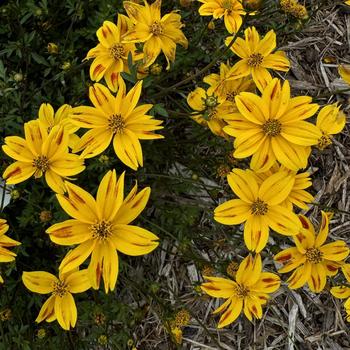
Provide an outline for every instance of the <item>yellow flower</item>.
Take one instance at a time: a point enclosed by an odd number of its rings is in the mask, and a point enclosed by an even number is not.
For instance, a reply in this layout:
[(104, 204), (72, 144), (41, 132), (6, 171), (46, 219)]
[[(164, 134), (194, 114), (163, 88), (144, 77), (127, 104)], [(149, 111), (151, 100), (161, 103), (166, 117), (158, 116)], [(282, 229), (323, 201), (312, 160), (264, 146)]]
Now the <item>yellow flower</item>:
[[(10, 262), (15, 260), (16, 254), (7, 249), (7, 248), (20, 245), (21, 243), (12, 239), (4, 234), (8, 231), (9, 227), (6, 220), (2, 219), (0, 219), (0, 261), (1, 263), (6, 262)], [(0, 283), (1, 283), (5, 282), (4, 281), (0, 274)]]
[(59, 268), (62, 273), (68, 272), (82, 264), (91, 254), (91, 259), (88, 268), (88, 275), (93, 289), (98, 289), (103, 276), (106, 293), (115, 289), (118, 272), (118, 256), (117, 251), (127, 255), (136, 256), (147, 254), (154, 250), (158, 245), (158, 237), (152, 233), (140, 227), (129, 225), (141, 212), (146, 206), (150, 193), (150, 188), (148, 187), (137, 193), (137, 183), (123, 201), (124, 193), (124, 173), (118, 179), (115, 170), (106, 173), (99, 186), (95, 200), (90, 193), (71, 183), (66, 182), (68, 196), (60, 195), (56, 196), (61, 206), (72, 219), (54, 225), (46, 230), (53, 242), (62, 245), (73, 245), (78, 244), (78, 246), (69, 252), (62, 261)]
[(216, 314), (224, 311), (219, 321), (218, 328), (222, 328), (234, 322), (243, 310), (244, 314), (251, 322), (253, 318), (262, 319), (262, 306), (266, 304), (268, 299), (270, 298), (269, 294), (274, 292), (280, 287), (280, 278), (275, 274), (267, 272), (262, 272), (262, 263), (260, 255), (258, 254), (254, 258), (250, 255), (242, 261), (237, 271), (235, 280), (218, 277), (204, 277), (208, 281), (201, 285), (202, 290), (209, 295), (216, 298), (228, 299), (212, 313)]
[(296, 247), (289, 248), (282, 251), (275, 256), (273, 260), (285, 264), (278, 272), (285, 273), (295, 270), (288, 280), (288, 287), (292, 289), (296, 289), (301, 287), (308, 283), (309, 287), (312, 292), (319, 292), (323, 290), (325, 286), (327, 276), (334, 276), (337, 272), (342, 262), (349, 254), (349, 249), (344, 241), (339, 240), (328, 244), (324, 244), (327, 238), (329, 230), (329, 214), (322, 211), (322, 220), (318, 235), (316, 236), (314, 228), (311, 222), (304, 215), (299, 215), (302, 228), (297, 235), (293, 237)]
[(294, 183), (293, 177), (285, 171), (280, 171), (268, 177), (260, 184), (254, 175), (250, 170), (245, 171), (240, 169), (234, 169), (227, 179), (230, 187), (239, 199), (233, 199), (223, 203), (216, 208), (214, 212), (214, 219), (218, 222), (227, 225), (235, 225), (244, 223), (244, 242), (249, 250), (259, 252), (266, 246), (269, 235), (269, 228), (283, 235), (296, 235), (299, 231), (301, 225), (296, 214), (287, 208), (281, 205), (289, 195)]
[[(235, 79), (251, 75), (256, 85), (260, 91), (264, 90), (272, 78), (268, 70), (269, 69), (285, 72), (289, 70), (290, 62), (283, 51), (277, 51), (272, 54), (276, 47), (276, 34), (272, 29), (261, 39), (255, 27), (250, 27), (245, 30), (245, 39), (237, 38), (231, 48), (231, 50), (242, 59), (233, 66), (228, 74), (228, 79)], [(227, 46), (232, 41), (233, 37), (228, 37), (225, 42)]]
[(219, 96), (221, 100), (226, 100), (233, 103), (235, 102), (235, 96), (241, 92), (245, 92), (249, 91), (253, 92), (255, 90), (255, 86), (254, 82), (250, 79), (246, 77), (233, 80), (227, 80), (226, 78), (229, 72), (232, 67), (228, 64), (221, 63), (220, 68), (220, 73), (216, 74), (214, 73), (204, 77), (203, 81), (210, 86), (207, 92), (209, 96), (210, 95), (215, 94)]
[(274, 174), (282, 170), (286, 171), (293, 179), (294, 181), (291, 191), (287, 197), (281, 204), (281, 205), (286, 207), (292, 211), (294, 205), (302, 209), (309, 209), (307, 203), (312, 203), (314, 197), (309, 193), (304, 190), (312, 185), (310, 174), (311, 173), (305, 172), (297, 174), (297, 172), (288, 169), (283, 166), (279, 167), (275, 164), (269, 171), (262, 173), (255, 173), (258, 183), (261, 184), (265, 179)]
[(77, 319), (77, 308), (72, 293), (81, 293), (91, 288), (91, 285), (88, 278), (88, 273), (86, 269), (80, 271), (76, 269), (64, 274), (60, 273), (58, 278), (52, 274), (44, 271), (24, 272), (23, 271), (22, 280), (25, 286), (32, 292), (42, 294), (47, 294), (51, 293), (51, 295), (43, 305), (35, 321), (39, 323), (43, 321), (51, 322), (57, 319), (58, 323), (63, 329), (68, 330), (75, 327)]
[(182, 343), (182, 339), (183, 335), (181, 328), (177, 327), (172, 327), (171, 329), (171, 333), (174, 339), (175, 343), (180, 345)]
[(119, 79), (119, 89), (115, 98), (106, 87), (97, 83), (90, 87), (89, 94), (90, 99), (95, 107), (81, 106), (73, 108), (72, 115), (72, 122), (80, 127), (91, 129), (81, 137), (80, 141), (75, 145), (74, 152), (83, 151), (80, 157), (90, 158), (102, 153), (109, 145), (113, 141), (113, 147), (118, 158), (126, 165), (134, 170), (143, 165), (142, 149), (139, 140), (146, 139), (159, 139), (164, 137), (151, 132), (163, 128), (160, 121), (146, 114), (152, 108), (153, 104), (148, 104), (137, 106), (141, 94), (142, 86), (142, 81), (139, 81), (126, 95), (126, 86), (121, 76)]
[(197, 111), (193, 113), (192, 119), (201, 125), (207, 127), (216, 135), (223, 137), (227, 137), (223, 130), (223, 128), (227, 125), (226, 120), (232, 118), (234, 111), (231, 103), (225, 101), (216, 94), (207, 95), (209, 94), (202, 88), (198, 87), (187, 96), (187, 102), (192, 109)]
[(290, 99), (290, 85), (286, 80), (282, 87), (279, 79), (275, 78), (266, 86), (261, 97), (249, 92), (243, 92), (235, 98), (236, 106), (241, 114), (236, 114), (236, 118), (227, 121), (229, 125), (224, 128), (224, 132), (235, 137), (234, 146), (235, 150), (233, 154), (235, 158), (245, 158), (252, 155), (250, 166), (254, 171), (261, 172), (269, 170), (276, 160), (287, 168), (296, 171), (307, 166), (307, 162), (310, 151), (310, 146), (318, 143), (321, 133), (316, 126), (304, 120), (315, 114), (319, 107), (317, 104), (311, 104), (312, 98), (307, 96), (300, 96)]
[(344, 81), (349, 84), (350, 84), (350, 65), (344, 64), (342, 64), (338, 66), (338, 70), (339, 74)]
[(346, 121), (346, 117), (344, 113), (340, 111), (340, 107), (335, 102), (334, 104), (328, 105), (322, 108), (319, 113), (317, 117), (316, 125), (320, 130), (322, 134), (318, 141), (317, 147), (321, 150), (325, 149), (329, 145), (332, 143), (332, 135), (340, 133), (343, 129), (345, 125)]
[(346, 0), (345, 3), (345, 4), (350, 6), (350, 0)]
[(134, 24), (134, 28), (124, 37), (124, 42), (140, 43), (144, 43), (143, 48), (145, 67), (149, 67), (156, 59), (162, 50), (168, 63), (166, 70), (170, 69), (170, 62), (175, 61), (176, 48), (176, 44), (180, 44), (187, 49), (188, 42), (181, 29), (183, 26), (180, 15), (174, 12), (169, 13), (162, 17), (161, 16), (161, 0), (156, 0), (150, 6), (146, 1), (144, 6), (133, 3), (129, 1), (124, 1), (124, 7), (129, 17)]
[(246, 13), (241, 2), (237, 0), (197, 0), (204, 4), (198, 9), (200, 16), (213, 16), (214, 19), (216, 19), (224, 17), (225, 26), (229, 33), (237, 33), (240, 28), (242, 24), (242, 17), (240, 17)]
[[(333, 296), (340, 299), (347, 299), (344, 304), (344, 306), (347, 316), (346, 314), (346, 319), (349, 323), (350, 321), (350, 287), (348, 286), (343, 285), (341, 286), (332, 287), (330, 291)], [(341, 267), (343, 273), (348, 283), (350, 283), (350, 264), (343, 264)]]
[(143, 54), (137, 52), (135, 44), (131, 43), (124, 43), (123, 38), (126, 33), (133, 28), (133, 25), (129, 18), (118, 13), (118, 20), (117, 25), (109, 21), (104, 21), (102, 26), (98, 29), (96, 34), (99, 41), (99, 44), (88, 52), (86, 59), (94, 58), (94, 59), (90, 67), (90, 78), (94, 81), (99, 81), (104, 77), (109, 89), (116, 93), (118, 86), (118, 77), (121, 72), (129, 72), (128, 61), (128, 57), (130, 53), (133, 62), (134, 62), (143, 58)]
[(74, 134), (79, 128), (72, 124), (70, 119), (70, 115), (72, 111), (72, 107), (67, 104), (62, 105), (55, 113), (53, 107), (48, 103), (42, 103), (39, 109), (38, 120), (40, 125), (47, 130), (48, 134), (54, 126), (58, 125), (62, 125), (66, 130), (69, 136), (69, 142), (68, 144), (70, 148), (74, 148), (73, 147), (79, 138), (78, 136)]
[(49, 187), (57, 193), (64, 193), (65, 189), (63, 179), (69, 176), (76, 175), (84, 170), (83, 160), (77, 156), (68, 152), (68, 148), (69, 136), (65, 128), (61, 126), (54, 126), (48, 134), (47, 129), (42, 127), (38, 121), (31, 121), (24, 124), (25, 139), (17, 136), (10, 136), (5, 138), (5, 144), (1, 147), (7, 155), (17, 161), (7, 167), (2, 177), (5, 179), (7, 184), (16, 184), (25, 181), (33, 175), (36, 179), (45, 175), (45, 179)]

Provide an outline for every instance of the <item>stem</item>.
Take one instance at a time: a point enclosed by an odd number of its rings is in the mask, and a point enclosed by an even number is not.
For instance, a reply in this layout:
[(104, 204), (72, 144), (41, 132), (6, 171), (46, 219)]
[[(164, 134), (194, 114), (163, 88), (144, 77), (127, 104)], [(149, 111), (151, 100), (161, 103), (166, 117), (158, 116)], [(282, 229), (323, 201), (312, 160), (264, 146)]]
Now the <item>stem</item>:
[(4, 207), (4, 203), (6, 190), (6, 183), (5, 180), (2, 187), (3, 191), (1, 201), (0, 207), (0, 211), (2, 212)]

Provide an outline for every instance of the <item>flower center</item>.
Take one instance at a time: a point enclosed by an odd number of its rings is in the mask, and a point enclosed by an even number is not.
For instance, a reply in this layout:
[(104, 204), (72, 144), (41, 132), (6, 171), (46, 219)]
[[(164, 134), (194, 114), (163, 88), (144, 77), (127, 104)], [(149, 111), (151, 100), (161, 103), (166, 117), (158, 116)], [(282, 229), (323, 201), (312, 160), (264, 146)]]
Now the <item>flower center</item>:
[(49, 164), (50, 166), (49, 159), (45, 156), (41, 155), (34, 159), (32, 165), (40, 171), (43, 172), (47, 171), (49, 168)]
[(323, 132), (321, 137), (319, 138), (317, 146), (320, 150), (323, 150), (332, 143), (330, 136), (326, 134)]
[(122, 116), (118, 114), (117, 114), (110, 116), (108, 123), (108, 128), (112, 130), (113, 133), (120, 134), (124, 131), (125, 127), (125, 122)]
[(117, 60), (125, 56), (125, 50), (123, 45), (118, 43), (118, 44), (113, 45), (109, 50), (110, 56), (116, 60)]
[(65, 296), (68, 292), (68, 287), (65, 283), (61, 281), (56, 281), (58, 282), (54, 282), (53, 290), (52, 294), (57, 296), (61, 297)]
[(323, 260), (322, 256), (322, 252), (317, 248), (308, 248), (305, 253), (306, 259), (309, 262), (315, 264), (319, 263)]
[(256, 200), (258, 201), (253, 202), (251, 206), (251, 213), (252, 215), (256, 215), (260, 216), (261, 215), (265, 215), (268, 211), (268, 205), (264, 202), (259, 199)]
[(264, 57), (262, 54), (258, 53), (253, 53), (255, 54), (250, 55), (247, 62), (249, 66), (254, 67), (258, 67), (262, 64)]
[(157, 21), (156, 21), (151, 25), (150, 30), (150, 31), (153, 35), (157, 36), (163, 33), (163, 28), (161, 24)]
[(243, 298), (247, 297), (249, 293), (249, 289), (248, 289), (244, 286), (237, 284), (238, 285), (234, 287), (234, 292), (235, 296), (239, 298)]
[(110, 222), (102, 220), (102, 221), (97, 223), (90, 226), (90, 229), (92, 233), (92, 237), (101, 241), (105, 241), (112, 233), (111, 227), (112, 229), (112, 225)]
[(223, 0), (222, 4), (222, 8), (223, 8), (227, 10), (233, 10), (233, 4), (231, 0)]
[(279, 135), (281, 132), (282, 127), (281, 123), (278, 120), (270, 119), (266, 121), (266, 123), (262, 125), (262, 129), (264, 133), (268, 136), (274, 137)]
[(235, 96), (238, 94), (235, 92), (230, 92), (226, 94), (226, 100), (230, 101), (231, 102), (235, 102)]

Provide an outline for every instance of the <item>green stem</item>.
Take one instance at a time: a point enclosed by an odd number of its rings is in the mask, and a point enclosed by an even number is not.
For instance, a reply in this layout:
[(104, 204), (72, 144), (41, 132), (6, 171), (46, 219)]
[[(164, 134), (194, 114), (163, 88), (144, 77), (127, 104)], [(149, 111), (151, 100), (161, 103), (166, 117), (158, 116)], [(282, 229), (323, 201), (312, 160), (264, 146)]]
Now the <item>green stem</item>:
[(0, 208), (0, 212), (2, 212), (4, 207), (4, 203), (6, 190), (6, 183), (5, 181), (2, 187), (3, 191), (2, 195)]

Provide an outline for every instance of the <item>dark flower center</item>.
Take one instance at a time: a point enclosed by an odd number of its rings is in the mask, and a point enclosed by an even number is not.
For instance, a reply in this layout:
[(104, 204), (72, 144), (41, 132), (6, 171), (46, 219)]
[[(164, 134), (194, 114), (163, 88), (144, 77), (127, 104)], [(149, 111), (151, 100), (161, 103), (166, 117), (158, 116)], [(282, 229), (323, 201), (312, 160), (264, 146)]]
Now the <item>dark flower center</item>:
[(109, 50), (111, 57), (117, 60), (125, 56), (125, 50), (123, 45), (121, 44), (114, 44)]
[(279, 135), (281, 133), (282, 125), (278, 120), (270, 119), (269, 119), (262, 125), (262, 129), (264, 133), (268, 136), (274, 137)]
[(251, 213), (252, 215), (256, 215), (260, 216), (261, 215), (265, 215), (268, 211), (268, 206), (266, 203), (259, 199), (256, 200), (258, 201), (253, 202), (251, 206)]
[(319, 263), (323, 260), (322, 256), (322, 252), (317, 248), (308, 248), (305, 253), (306, 259), (309, 262), (315, 264)]
[(116, 134), (120, 134), (124, 131), (125, 127), (125, 122), (122, 116), (118, 114), (117, 114), (110, 116), (108, 123), (108, 128), (112, 130), (112, 132)]
[(61, 297), (65, 296), (68, 292), (68, 287), (65, 283), (61, 281), (56, 281), (58, 282), (54, 282), (53, 290), (52, 294), (57, 296)]
[(45, 156), (41, 155), (34, 159), (32, 165), (39, 170), (43, 172), (47, 171), (49, 168), (49, 164), (50, 166), (49, 159)]
[(247, 62), (249, 66), (254, 67), (258, 67), (262, 64), (264, 57), (262, 54), (258, 53), (253, 53), (255, 54), (250, 55)]
[(112, 233), (112, 224), (109, 222), (102, 220), (103, 221), (97, 223), (90, 226), (90, 229), (92, 233), (93, 238), (98, 239), (102, 241), (105, 241)]
[(163, 32), (163, 28), (161, 24), (157, 21), (156, 21), (151, 25), (150, 30), (150, 31), (153, 35), (157, 36), (162, 34)]

